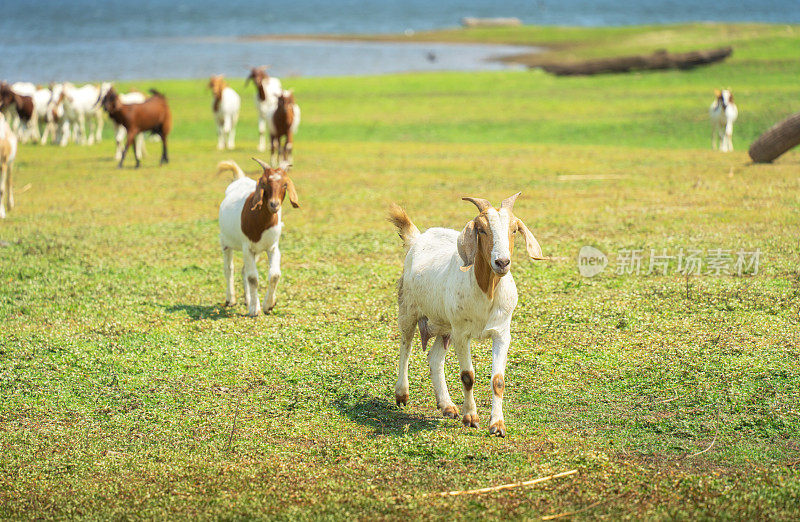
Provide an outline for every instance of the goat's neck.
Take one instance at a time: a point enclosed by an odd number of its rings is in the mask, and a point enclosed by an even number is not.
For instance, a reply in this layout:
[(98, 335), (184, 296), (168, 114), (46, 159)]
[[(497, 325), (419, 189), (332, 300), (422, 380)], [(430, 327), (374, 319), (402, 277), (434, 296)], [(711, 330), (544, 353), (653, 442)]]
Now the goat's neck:
[(257, 243), (261, 238), (264, 231), (278, 224), (280, 220), (279, 214), (271, 212), (264, 203), (256, 209), (252, 209), (252, 199), (254, 194), (251, 194), (245, 202), (241, 215), (241, 225), (242, 231), (248, 238), (252, 242)]
[(496, 287), (500, 281), (500, 277), (493, 271), (481, 253), (477, 253), (473, 268), (476, 281), (479, 287), (489, 300), (493, 300)]

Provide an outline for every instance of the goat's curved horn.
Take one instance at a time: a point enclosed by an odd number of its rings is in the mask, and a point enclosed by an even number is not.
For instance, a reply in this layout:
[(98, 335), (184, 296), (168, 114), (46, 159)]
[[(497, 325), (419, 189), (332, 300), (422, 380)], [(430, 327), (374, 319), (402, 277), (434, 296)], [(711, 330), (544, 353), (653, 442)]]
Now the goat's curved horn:
[(521, 193), (522, 192), (519, 192), (503, 200), (501, 204), (501, 209), (503, 209), (512, 210), (515, 202), (518, 197)]
[(257, 158), (253, 157), (250, 159), (252, 159), (258, 163), (262, 168), (262, 169), (266, 171), (266, 170), (270, 169), (270, 165), (265, 162)]
[(487, 200), (482, 198), (462, 197), (462, 200), (469, 201), (473, 203), (477, 207), (480, 212), (482, 212), (491, 207), (491, 203)]
[(290, 162), (285, 161), (280, 163), (279, 168), (280, 168), (286, 172), (288, 172), (291, 167), (293, 167), (293, 164)]

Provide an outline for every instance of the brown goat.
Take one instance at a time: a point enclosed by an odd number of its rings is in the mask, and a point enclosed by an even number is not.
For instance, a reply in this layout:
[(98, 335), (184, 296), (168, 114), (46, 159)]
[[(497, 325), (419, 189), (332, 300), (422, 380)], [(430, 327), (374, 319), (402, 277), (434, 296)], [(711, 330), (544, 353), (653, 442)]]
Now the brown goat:
[(265, 70), (270, 66), (262, 66), (251, 68), (251, 72), (245, 81), (245, 87), (250, 80), (254, 83), (257, 89), (259, 99), (262, 101), (266, 101), (266, 93), (264, 87), (264, 80), (269, 80), (269, 75)]
[(117, 167), (122, 168), (125, 156), (130, 146), (134, 144), (134, 154), (136, 158), (136, 167), (140, 167), (140, 162), (135, 139), (140, 132), (149, 131), (161, 137), (163, 146), (160, 164), (168, 163), (167, 144), (167, 136), (171, 130), (172, 124), (171, 114), (165, 95), (151, 88), (152, 96), (139, 104), (123, 104), (113, 86), (104, 97), (101, 104), (113, 121), (125, 127), (127, 134), (127, 140)]
[[(300, 120), (300, 110), (294, 98), (293, 91), (285, 91), (279, 96), (277, 107), (272, 116), (272, 123), (270, 127), (271, 141), (271, 154), (270, 159), (275, 154), (276, 160), (280, 160), (282, 155), (282, 160), (291, 162), (293, 143), (293, 137), (297, 130)], [(283, 137), (283, 145), (281, 142)]]
[(33, 98), (30, 96), (21, 95), (15, 92), (6, 82), (0, 83), (0, 111), (7, 112), (12, 106), (19, 118), (20, 123), (23, 125), (23, 141), (27, 139), (32, 125), (37, 125), (36, 113), (34, 107)]

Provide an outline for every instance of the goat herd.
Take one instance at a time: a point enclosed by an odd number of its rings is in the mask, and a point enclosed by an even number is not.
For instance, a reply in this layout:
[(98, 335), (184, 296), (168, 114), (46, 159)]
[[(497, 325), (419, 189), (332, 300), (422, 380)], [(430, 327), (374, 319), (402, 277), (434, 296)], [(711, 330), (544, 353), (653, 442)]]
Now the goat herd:
[[(400, 207), (392, 205), (388, 218), (397, 228), (407, 251), (402, 275), (398, 283), (398, 321), (401, 337), (395, 398), (398, 405), (406, 405), (409, 399), (408, 367), (413, 337), (418, 329), (424, 349), (434, 339), (427, 356), (438, 408), (445, 417), (457, 418), (459, 413), (449, 394), (444, 373), (444, 356), (451, 342), (458, 358), (464, 395), (462, 424), (477, 429), (479, 420), (473, 393), (475, 377), (470, 350), (471, 339), (492, 339), (492, 350), (490, 434), (506, 436), (502, 407), (506, 361), (511, 338), (510, 323), (517, 301), (517, 290), (510, 269), (515, 236), (523, 237), (529, 258), (543, 260), (542, 250), (533, 234), (512, 211), (519, 192), (504, 200), (498, 210), (486, 199), (465, 197), (478, 208), (478, 214), (459, 231), (432, 227), (422, 234)], [(245, 83), (252, 81), (256, 87), (260, 152), (266, 150), (266, 130), (271, 138), (270, 164), (256, 159), (263, 171), (258, 180), (250, 179), (234, 161), (222, 161), (217, 172), (231, 171), (234, 175), (218, 211), (227, 307), (235, 304), (233, 252), (242, 251), (244, 296), (250, 317), (272, 310), (277, 301), (276, 290), (281, 275), (279, 241), (283, 226), (281, 207), (287, 194), (293, 207), (299, 207), (298, 194), (288, 173), (294, 135), (301, 115), (291, 91), (283, 90), (279, 79), (267, 75), (265, 66), (252, 69)], [(8, 168), (16, 153), (17, 135), (22, 142), (37, 140), (44, 144), (50, 136), (62, 146), (72, 137), (77, 143), (90, 144), (101, 139), (103, 108), (116, 126), (116, 157), (121, 168), (127, 150), (133, 144), (138, 168), (142, 152), (141, 131), (149, 131), (160, 136), (163, 144), (161, 163), (167, 162), (167, 137), (173, 124), (166, 96), (152, 89), (149, 98), (139, 92), (117, 93), (111, 84), (75, 86), (68, 83), (54, 85), (49, 89), (39, 89), (29, 84), (0, 84), (0, 96), (4, 116), (0, 116), (0, 156), (3, 162), (0, 202), (4, 201), (2, 189), (11, 183)], [(214, 95), (213, 110), (217, 127), (219, 149), (233, 148), (241, 103), (239, 95), (219, 76), (212, 76), (208, 85)], [(713, 129), (712, 146), (720, 139), (720, 151), (732, 150), (732, 124), (738, 114), (729, 90), (718, 91), (710, 110)], [(269, 268), (268, 288), (262, 304), (258, 295), (257, 258), (266, 251)], [(13, 207), (13, 194), (8, 190), (8, 207)], [(0, 203), (0, 216), (6, 212)]]
[[(68, 82), (51, 84), (48, 88), (25, 82), (8, 83), (0, 81), (0, 163), (3, 167), (0, 182), (0, 219), (14, 206), (11, 178), (11, 168), (17, 153), (18, 143), (36, 142), (45, 145), (50, 141), (64, 147), (71, 141), (83, 145), (90, 145), (101, 141), (104, 122), (104, 109), (115, 126), (115, 158), (121, 168), (128, 150), (133, 145), (136, 167), (139, 167), (144, 149), (143, 132), (148, 131), (160, 137), (162, 142), (161, 164), (168, 162), (167, 139), (172, 127), (172, 116), (165, 95), (151, 88), (149, 96), (137, 91), (118, 94), (111, 83), (105, 82), (99, 85), (89, 84), (78, 87)], [(280, 79), (268, 76), (265, 67), (252, 68), (245, 84), (252, 80), (256, 87), (256, 105), (258, 113), (259, 151), (266, 151), (266, 131), (269, 130), (271, 141), (271, 159), (289, 161), (292, 153), (293, 139), (300, 122), (300, 110), (291, 90), (283, 90)], [(209, 86), (214, 96), (213, 111), (217, 129), (219, 150), (235, 148), (235, 133), (241, 104), (239, 95), (227, 85), (221, 75), (211, 76)]]

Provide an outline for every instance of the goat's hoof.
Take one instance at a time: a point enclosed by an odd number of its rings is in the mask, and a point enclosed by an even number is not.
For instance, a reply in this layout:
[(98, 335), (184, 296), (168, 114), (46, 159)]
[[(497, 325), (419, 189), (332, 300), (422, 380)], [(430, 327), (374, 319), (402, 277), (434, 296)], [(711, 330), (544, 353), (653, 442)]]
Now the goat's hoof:
[(223, 305), (226, 307), (231, 307), (236, 305), (236, 300), (226, 300), (225, 304)]
[(442, 415), (449, 418), (456, 419), (459, 417), (458, 409), (453, 405), (449, 405), (442, 408)]
[(475, 428), (479, 428), (479, 418), (477, 414), (465, 414), (462, 418), (462, 422), (466, 427)]
[(277, 300), (267, 307), (264, 308), (264, 312), (262, 313), (266, 314), (270, 313), (273, 310), (277, 303)]
[(489, 430), (490, 434), (500, 437), (505, 437), (506, 434), (504, 422), (503, 420), (500, 420), (495, 423), (491, 425)]
[(256, 310), (248, 313), (248, 316), (252, 318), (258, 317), (261, 313), (261, 311), (260, 310)]
[(397, 406), (406, 406), (409, 400), (409, 395), (408, 393), (396, 394), (398, 393), (395, 394), (396, 402)]

